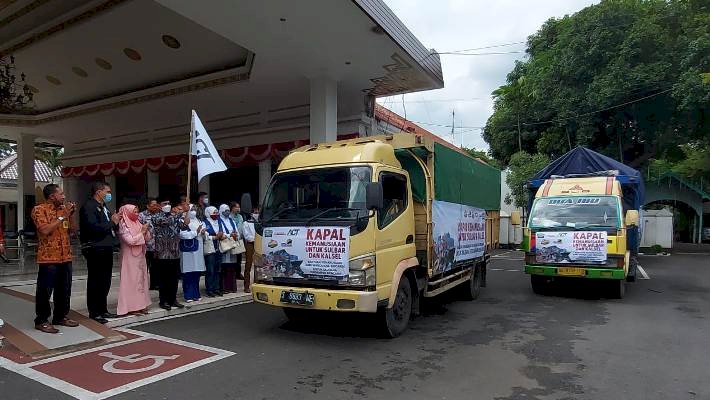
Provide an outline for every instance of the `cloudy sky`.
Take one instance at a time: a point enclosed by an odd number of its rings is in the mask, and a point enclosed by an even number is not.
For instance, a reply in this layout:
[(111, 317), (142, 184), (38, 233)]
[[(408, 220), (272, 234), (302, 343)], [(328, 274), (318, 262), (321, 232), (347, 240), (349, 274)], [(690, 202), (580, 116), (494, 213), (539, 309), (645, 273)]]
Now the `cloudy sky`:
[[(515, 60), (523, 58), (526, 38), (535, 32), (549, 17), (561, 17), (575, 12), (598, 1), (594, 0), (461, 0), (385, 0), (386, 3), (425, 46), (440, 52), (458, 51), (514, 43), (518, 44), (470, 51), (471, 53), (516, 52), (507, 54), (468, 56), (460, 55), (441, 55), (445, 84), (444, 89), (404, 95), (404, 109), (401, 96), (382, 98), (378, 102), (403, 116), (405, 107), (407, 118), (418, 123), (423, 127), (456, 144), (481, 149), (488, 149), (479, 129), (473, 128), (483, 126), (492, 112), (491, 92), (504, 83), (507, 73), (512, 69)], [(452, 125), (452, 110), (455, 110), (455, 126), (460, 126), (453, 140), (450, 127), (436, 125)]]

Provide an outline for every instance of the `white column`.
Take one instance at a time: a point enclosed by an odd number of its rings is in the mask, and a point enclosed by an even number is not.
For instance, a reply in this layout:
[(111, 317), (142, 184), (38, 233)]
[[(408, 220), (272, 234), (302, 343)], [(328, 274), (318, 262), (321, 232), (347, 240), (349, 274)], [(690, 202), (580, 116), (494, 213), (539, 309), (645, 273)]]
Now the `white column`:
[(337, 140), (337, 81), (324, 77), (312, 78), (310, 84), (310, 143), (315, 144), (334, 141)]
[[(17, 192), (18, 196), (17, 207), (17, 229), (21, 230), (25, 228), (25, 219), (26, 217), (25, 208), (33, 204), (27, 205), (24, 199), (26, 195), (34, 196), (35, 192), (34, 187), (34, 137), (25, 135), (20, 135), (17, 141), (17, 163), (18, 181)], [(35, 199), (35, 203), (39, 201), (43, 201), (43, 199)]]
[[(261, 161), (258, 165), (259, 169), (259, 187), (258, 202), (252, 206), (261, 206), (264, 200), (272, 175), (272, 161), (269, 159)], [(244, 210), (247, 212), (251, 212), (251, 210)]]
[(78, 179), (75, 177), (64, 177), (62, 180), (62, 184), (65, 197), (67, 201), (74, 202), (79, 204), (79, 198), (80, 196), (78, 190)]
[(158, 172), (154, 172), (146, 168), (147, 192), (147, 197), (152, 198), (156, 198), (160, 195), (159, 191), (160, 183), (159, 174)]

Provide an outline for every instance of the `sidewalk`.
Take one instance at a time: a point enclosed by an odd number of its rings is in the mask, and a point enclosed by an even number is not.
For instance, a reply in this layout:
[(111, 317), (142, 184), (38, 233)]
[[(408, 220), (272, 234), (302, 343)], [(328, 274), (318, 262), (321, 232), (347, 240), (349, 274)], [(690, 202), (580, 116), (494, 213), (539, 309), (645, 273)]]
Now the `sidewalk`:
[[(184, 309), (173, 309), (169, 312), (158, 307), (158, 291), (151, 291), (152, 304), (148, 315), (142, 316), (129, 315), (109, 320), (108, 327), (118, 327), (136, 323), (170, 317), (183, 314), (187, 314), (229, 306), (251, 302), (251, 294), (243, 293), (243, 281), (238, 281), (238, 292), (234, 294), (226, 294), (222, 297), (209, 298), (204, 296), (201, 301), (188, 303), (184, 301), (181, 284), (178, 289), (178, 301), (185, 305)], [(72, 288), (71, 309), (88, 316), (88, 311), (86, 307), (86, 275), (74, 275)], [(36, 284), (34, 280), (19, 281), (0, 283), (0, 287), (5, 287), (9, 289), (35, 296)], [(115, 312), (118, 301), (118, 292), (120, 279), (118, 272), (114, 272), (111, 289), (108, 298), (109, 312)], [(201, 281), (201, 293), (204, 293), (204, 277)], [(28, 320), (32, 320), (35, 315), (27, 315)], [(0, 316), (4, 312), (0, 303)]]

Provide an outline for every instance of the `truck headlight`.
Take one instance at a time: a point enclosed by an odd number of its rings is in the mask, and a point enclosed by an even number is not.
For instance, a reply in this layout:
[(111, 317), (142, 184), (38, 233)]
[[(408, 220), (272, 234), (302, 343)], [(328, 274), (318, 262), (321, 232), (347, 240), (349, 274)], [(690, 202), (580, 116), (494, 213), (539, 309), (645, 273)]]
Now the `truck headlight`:
[(350, 260), (349, 265), (349, 269), (348, 284), (352, 286), (368, 287), (376, 285), (376, 274), (375, 255), (369, 255), (360, 257)]
[(261, 254), (254, 252), (253, 257), (254, 277), (255, 281), (271, 281), (273, 278), (269, 272), (265, 267), (264, 256)]

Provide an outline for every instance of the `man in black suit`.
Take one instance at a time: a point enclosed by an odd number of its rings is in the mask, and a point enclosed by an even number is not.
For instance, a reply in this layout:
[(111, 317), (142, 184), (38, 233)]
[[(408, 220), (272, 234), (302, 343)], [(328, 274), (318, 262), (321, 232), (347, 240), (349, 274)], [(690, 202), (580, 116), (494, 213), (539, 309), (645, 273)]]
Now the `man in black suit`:
[(80, 239), (82, 246), (82, 253), (86, 259), (88, 272), (87, 283), (87, 304), (90, 318), (102, 323), (108, 322), (106, 318), (116, 318), (116, 314), (109, 313), (107, 307), (107, 298), (111, 285), (113, 262), (113, 250), (117, 240), (118, 223), (120, 222), (120, 214), (110, 212), (105, 204), (112, 200), (111, 188), (106, 182), (98, 181), (92, 184), (92, 196), (80, 210)]

